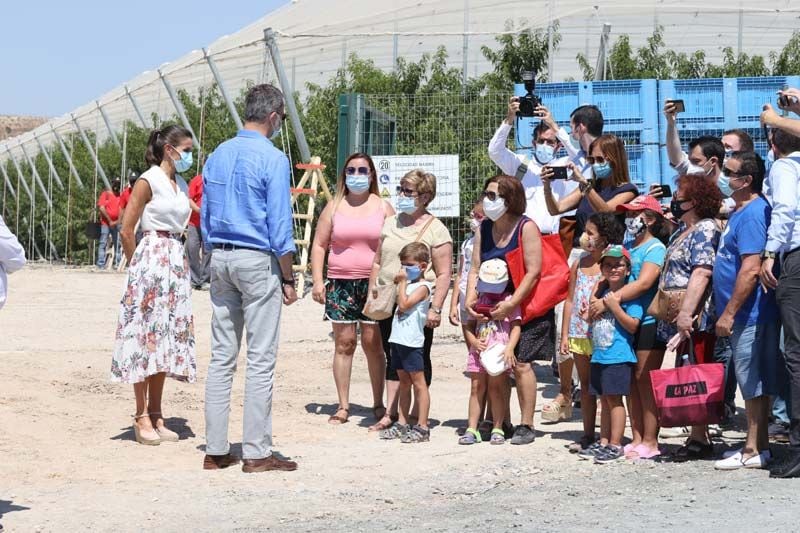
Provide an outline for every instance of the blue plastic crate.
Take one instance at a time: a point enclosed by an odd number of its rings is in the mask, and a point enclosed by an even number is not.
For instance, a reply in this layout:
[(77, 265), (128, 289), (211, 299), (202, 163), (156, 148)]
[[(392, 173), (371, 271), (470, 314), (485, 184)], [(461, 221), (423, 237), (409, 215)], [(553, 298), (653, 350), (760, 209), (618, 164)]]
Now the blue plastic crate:
[(757, 127), (764, 104), (769, 103), (777, 109), (777, 91), (787, 86), (794, 87), (800, 87), (800, 77), (796, 76), (785, 77), (737, 78), (737, 102), (736, 119), (739, 128)]

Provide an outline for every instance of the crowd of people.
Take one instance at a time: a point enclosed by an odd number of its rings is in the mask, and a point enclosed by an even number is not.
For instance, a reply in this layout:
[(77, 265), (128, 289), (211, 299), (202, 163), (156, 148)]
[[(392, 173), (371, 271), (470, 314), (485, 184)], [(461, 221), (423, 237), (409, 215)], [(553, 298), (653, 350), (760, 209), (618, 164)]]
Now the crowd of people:
[[(462, 328), (469, 389), (465, 404), (468, 420), (458, 444), (526, 445), (535, 442), (536, 361), (551, 361), (560, 379), (559, 394), (540, 409), (542, 422), (570, 421), (579, 405), (583, 436), (566, 446), (575, 456), (601, 464), (625, 460), (651, 460), (665, 453), (658, 440), (671, 434), (687, 439), (671, 456), (676, 461), (714, 458), (716, 469), (771, 468), (772, 477), (800, 477), (800, 403), (800, 224), (800, 121), (781, 117), (767, 104), (761, 120), (769, 131), (767, 164), (753, 150), (753, 140), (741, 129), (690, 140), (685, 154), (675, 126), (676, 108), (666, 103), (668, 156), (676, 171), (673, 195), (659, 184), (640, 192), (631, 180), (624, 141), (604, 130), (602, 109), (585, 104), (571, 112), (569, 133), (540, 104), (529, 154), (514, 153), (506, 144), (520, 107), (515, 96), (487, 148), (501, 174), (487, 178), (479, 197), (473, 199), (467, 221), (471, 231), (458, 250), (452, 296), (446, 314), (452, 324)], [(134, 385), (134, 435), (139, 444), (154, 445), (179, 439), (164, 423), (163, 394), (166, 376), (193, 383), (197, 377), (191, 290), (209, 288), (212, 309), (211, 350), (205, 397), (206, 447), (203, 468), (214, 470), (243, 462), (242, 471), (295, 470), (298, 464), (272, 454), (272, 401), (281, 309), (297, 300), (292, 268), (294, 249), (288, 157), (271, 143), (285, 120), (283, 94), (267, 84), (252, 87), (245, 98), (245, 127), (213, 152), (199, 175), (189, 184), (179, 175), (192, 167), (193, 134), (178, 125), (152, 131), (145, 156), (149, 168), (120, 192), (119, 180), (98, 199), (103, 253), (106, 238), (118, 239), (129, 266), (127, 286), (121, 300), (111, 367), (111, 380)], [(336, 182), (336, 193), (318, 218), (311, 256), (314, 300), (322, 305), (334, 332), (333, 379), (339, 404), (327, 422), (338, 425), (349, 422), (351, 369), (359, 336), (368, 365), (375, 423), (368, 428), (382, 439), (412, 444), (430, 441), (433, 330), (440, 326), (453, 275), (453, 239), (447, 226), (428, 210), (438, 191), (435, 175), (412, 169), (401, 178), (394, 205), (380, 198), (374, 162), (367, 153), (349, 155)], [(726, 408), (720, 426), (731, 423), (737, 386), (745, 402), (746, 438), (742, 446), (715, 458), (711, 437), (720, 427), (661, 428), (650, 372), (662, 368), (667, 351), (676, 355), (675, 365), (724, 363)], [(231, 389), (243, 334), (248, 340), (241, 458), (231, 453), (228, 435)], [(4, 302), (6, 274), (24, 265), (24, 252), (0, 219), (0, 305)], [(785, 437), (789, 452), (782, 464), (772, 464), (770, 437)], [(790, 88), (788, 110), (800, 114), (799, 91)], [(511, 390), (516, 390), (520, 420), (511, 421)], [(630, 440), (623, 434), (629, 417)]]

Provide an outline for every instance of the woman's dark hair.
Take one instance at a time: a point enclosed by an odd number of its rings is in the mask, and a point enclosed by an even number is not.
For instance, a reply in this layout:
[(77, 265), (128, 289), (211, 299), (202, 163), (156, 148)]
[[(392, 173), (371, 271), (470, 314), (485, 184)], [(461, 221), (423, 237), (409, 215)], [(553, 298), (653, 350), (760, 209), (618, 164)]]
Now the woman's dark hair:
[(490, 183), (498, 183), (498, 196), (504, 198), (508, 213), (519, 217), (525, 213), (527, 202), (524, 189), (519, 179), (506, 175), (499, 175), (491, 178), (487, 181), (484, 187), (484, 192)]
[(192, 138), (191, 132), (185, 128), (177, 125), (170, 125), (160, 129), (153, 130), (150, 134), (145, 154), (145, 161), (150, 166), (156, 166), (160, 165), (164, 158), (164, 151), (165, 145), (177, 146), (187, 138)]
[(588, 217), (588, 221), (595, 225), (600, 236), (604, 238), (608, 244), (622, 244), (624, 236), (625, 230), (624, 226), (620, 223), (616, 215), (612, 213), (594, 213)]
[(701, 175), (683, 175), (678, 178), (676, 182), (684, 202), (693, 202), (696, 215), (701, 219), (712, 219), (718, 216), (722, 203), (722, 196), (716, 182), (709, 179), (705, 176)]
[(643, 210), (643, 214), (655, 219), (655, 221), (648, 229), (651, 235), (660, 240), (662, 243), (667, 244), (672, 232), (671, 226), (661, 212), (658, 212), (648, 209)]

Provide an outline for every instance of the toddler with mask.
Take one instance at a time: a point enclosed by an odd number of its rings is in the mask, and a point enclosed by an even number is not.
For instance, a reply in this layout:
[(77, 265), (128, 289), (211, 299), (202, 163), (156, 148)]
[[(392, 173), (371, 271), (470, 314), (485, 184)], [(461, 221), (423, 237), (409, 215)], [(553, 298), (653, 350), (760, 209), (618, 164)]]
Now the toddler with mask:
[[(398, 424), (401, 442), (407, 443), (429, 442), (430, 434), (428, 423), (430, 399), (424, 373), (424, 328), (430, 304), (429, 300), (433, 285), (421, 276), (430, 262), (430, 253), (427, 246), (420, 242), (412, 242), (402, 248), (399, 255), (402, 266), (394, 278), (397, 288), (397, 309), (393, 318), (391, 334), (389, 340), (391, 351), (391, 367), (398, 372), (399, 382), (399, 414)], [(418, 409), (418, 423), (411, 428), (408, 423), (412, 385)]]

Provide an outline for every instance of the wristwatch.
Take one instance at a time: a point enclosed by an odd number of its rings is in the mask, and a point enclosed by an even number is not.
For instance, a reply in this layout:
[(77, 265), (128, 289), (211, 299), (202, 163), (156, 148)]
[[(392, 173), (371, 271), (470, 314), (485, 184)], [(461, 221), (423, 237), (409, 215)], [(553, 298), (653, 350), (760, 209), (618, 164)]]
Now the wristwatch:
[(431, 306), (430, 308), (435, 314), (440, 315), (442, 314), (442, 309), (441, 307), (437, 308), (438, 307)]
[(776, 252), (773, 252), (765, 250), (761, 252), (761, 258), (764, 259), (775, 259), (777, 256)]

